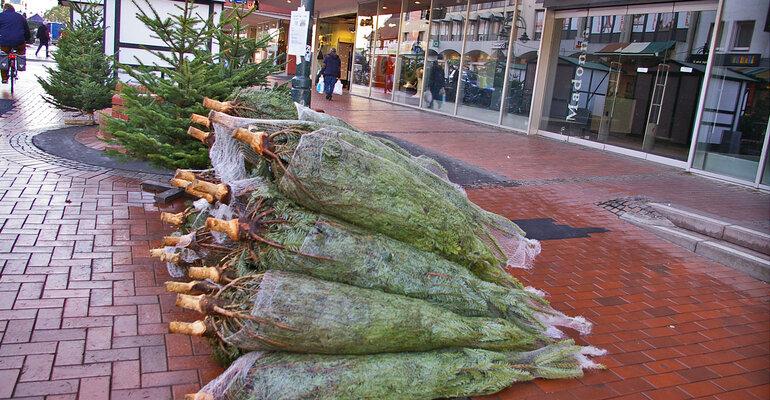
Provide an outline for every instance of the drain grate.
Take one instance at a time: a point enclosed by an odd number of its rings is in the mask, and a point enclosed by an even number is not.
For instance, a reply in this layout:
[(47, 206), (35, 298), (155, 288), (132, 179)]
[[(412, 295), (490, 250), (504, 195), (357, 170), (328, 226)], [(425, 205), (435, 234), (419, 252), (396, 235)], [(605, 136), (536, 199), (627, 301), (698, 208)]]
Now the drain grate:
[(618, 216), (633, 216), (637, 218), (648, 220), (665, 220), (665, 217), (650, 206), (649, 203), (658, 202), (654, 199), (643, 196), (632, 196), (613, 199), (595, 203), (598, 206)]

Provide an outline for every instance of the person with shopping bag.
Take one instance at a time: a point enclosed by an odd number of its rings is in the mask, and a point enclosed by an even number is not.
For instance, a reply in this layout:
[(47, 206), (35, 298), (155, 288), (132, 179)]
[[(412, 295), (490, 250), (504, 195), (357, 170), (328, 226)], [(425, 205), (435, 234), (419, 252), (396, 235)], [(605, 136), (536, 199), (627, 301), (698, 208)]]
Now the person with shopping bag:
[(332, 48), (329, 53), (325, 56), (321, 71), (324, 77), (324, 90), (327, 100), (331, 100), (337, 81), (340, 77), (341, 61), (339, 57), (336, 53), (336, 49)]

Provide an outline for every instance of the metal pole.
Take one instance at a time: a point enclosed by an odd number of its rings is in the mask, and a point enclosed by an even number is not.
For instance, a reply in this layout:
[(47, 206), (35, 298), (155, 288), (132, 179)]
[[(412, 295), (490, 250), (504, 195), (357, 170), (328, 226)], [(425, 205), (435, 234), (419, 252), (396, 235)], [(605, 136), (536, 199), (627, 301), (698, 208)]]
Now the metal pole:
[[(292, 81), (292, 88), (291, 93), (294, 101), (303, 105), (309, 107), (311, 102), (311, 92), (312, 82), (310, 76), (312, 65), (312, 59), (307, 59), (303, 56), (301, 63), (297, 66), (296, 73)], [(312, 27), (314, 15), (314, 0), (302, 0), (301, 4), (309, 14), (308, 29), (306, 44), (312, 47), (313, 42), (312, 39), (313, 32)], [(312, 56), (312, 51), (310, 55)]]

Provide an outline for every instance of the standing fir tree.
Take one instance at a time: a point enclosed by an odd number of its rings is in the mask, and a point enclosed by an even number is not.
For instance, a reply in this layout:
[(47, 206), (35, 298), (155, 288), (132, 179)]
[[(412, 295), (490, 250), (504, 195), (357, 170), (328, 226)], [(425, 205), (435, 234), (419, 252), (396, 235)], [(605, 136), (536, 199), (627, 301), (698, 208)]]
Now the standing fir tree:
[(48, 95), (43, 98), (57, 108), (67, 111), (73, 111), (89, 116), (89, 121), (93, 121), (95, 111), (111, 106), (112, 91), (116, 83), (113, 67), (103, 50), (104, 32), (100, 7), (80, 6), (76, 3), (71, 4), (79, 16), (72, 26), (64, 29), (58, 43), (58, 50), (54, 52), (53, 57), (56, 62), (56, 68), (46, 68), (48, 72), (48, 80), (38, 77), (38, 81)]
[[(265, 46), (265, 42), (244, 41), (240, 36), (246, 28), (240, 21), (251, 12), (231, 12), (215, 24), (213, 15), (206, 20), (200, 18), (194, 1), (186, 0), (183, 5), (175, 5), (177, 12), (163, 20), (149, 2), (145, 1), (137, 16), (170, 51), (150, 51), (166, 65), (146, 65), (137, 60), (139, 67), (116, 63), (137, 84), (121, 86), (120, 93), (125, 109), (123, 113), (128, 119), (109, 118), (106, 131), (115, 138), (111, 142), (121, 145), (127, 155), (148, 161), (162, 168), (205, 168), (210, 164), (207, 149), (186, 133), (191, 113), (207, 113), (201, 104), (204, 97), (225, 100), (236, 88), (244, 86), (265, 85), (267, 76), (277, 70), (272, 60), (266, 60), (260, 63), (242, 62), (252, 60), (256, 50)], [(212, 40), (218, 40), (221, 49), (217, 55), (207, 50)]]

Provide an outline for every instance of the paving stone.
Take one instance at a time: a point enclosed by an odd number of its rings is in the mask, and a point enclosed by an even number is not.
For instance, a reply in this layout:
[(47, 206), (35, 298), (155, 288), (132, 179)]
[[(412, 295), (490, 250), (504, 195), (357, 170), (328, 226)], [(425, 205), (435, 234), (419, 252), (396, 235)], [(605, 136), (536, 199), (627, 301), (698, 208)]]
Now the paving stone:
[[(573, 227), (601, 227), (611, 231), (582, 238), (543, 241), (543, 250), (532, 270), (512, 272), (526, 284), (549, 292), (552, 306), (571, 315), (582, 315), (597, 324), (594, 333), (578, 341), (610, 349), (610, 355), (598, 359), (609, 367), (606, 371), (589, 371), (582, 379), (520, 383), (486, 399), (595, 399), (612, 397), (673, 399), (711, 396), (721, 399), (766, 398), (770, 386), (768, 285), (677, 247), (616, 217), (628, 213), (647, 219), (658, 218), (648, 204), (652, 200), (681, 205), (735, 221), (766, 225), (770, 209), (769, 194), (698, 177), (670, 167), (486, 126), (357, 97), (342, 96), (329, 103), (314, 97), (328, 114), (343, 117), (362, 129), (395, 138), (483, 169), (508, 180), (467, 188), (469, 198), (481, 207), (512, 219), (552, 218), (557, 224)], [(47, 154), (32, 145), (32, 136), (61, 126), (66, 115), (43, 102), (37, 82), (23, 79), (13, 107), (0, 121), (0, 288), (0, 397), (64, 399), (82, 398), (167, 399), (195, 391), (222, 371), (209, 358), (210, 349), (203, 339), (166, 334), (165, 323), (172, 318), (192, 319), (175, 308), (173, 295), (165, 294), (161, 285), (167, 276), (164, 267), (145, 255), (165, 234), (152, 193), (141, 193), (140, 182), (166, 178), (83, 164)], [(392, 122), (394, 111), (412, 117), (409, 124)], [(29, 62), (31, 74), (45, 75), (41, 63)]]

